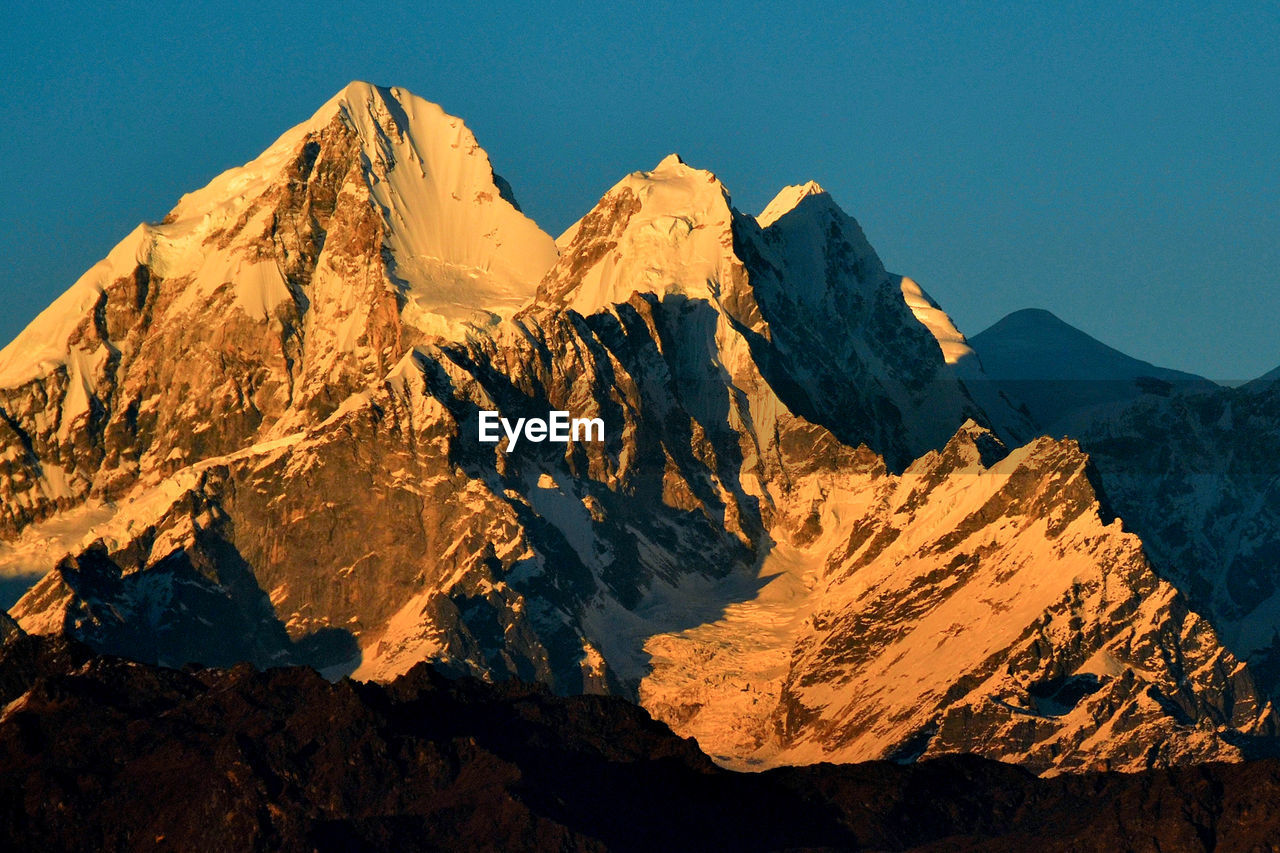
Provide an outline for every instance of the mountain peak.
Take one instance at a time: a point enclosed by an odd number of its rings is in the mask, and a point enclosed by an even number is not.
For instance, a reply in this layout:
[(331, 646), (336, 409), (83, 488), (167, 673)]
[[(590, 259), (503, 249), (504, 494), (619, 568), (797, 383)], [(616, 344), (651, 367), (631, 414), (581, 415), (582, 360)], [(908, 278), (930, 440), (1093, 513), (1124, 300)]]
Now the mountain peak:
[[(0, 524), (22, 525), (85, 497), (105, 478), (121, 489), (138, 477), (243, 447), (277, 429), (282, 435), (323, 417), (398, 362), (410, 348), (443, 337), (457, 339), (526, 305), (557, 256), (554, 241), (512, 204), (509, 191), (463, 121), (404, 90), (356, 82), (342, 89), (308, 120), (289, 130), (254, 160), (216, 176), (206, 187), (183, 196), (161, 223), (140, 225), (0, 352), (0, 389), (23, 396), (29, 408), (21, 427), (31, 462), (13, 494), (0, 493)], [(145, 399), (156, 414), (145, 439), (128, 444), (129, 461), (86, 454), (73, 442), (89, 422), (137, 436), (132, 414)]]
[(205, 188), (184, 197), (165, 222), (199, 218), (204, 223), (231, 200), (264, 193), (278, 185), (282, 166), (295, 160), (305, 146), (346, 134), (353, 135), (363, 155), (360, 175), (374, 206), (383, 213), (385, 235), (394, 265), (393, 275), (406, 286), (412, 301), (427, 312), (451, 319), (467, 319), (477, 311), (508, 315), (532, 296), (533, 287), (557, 256), (552, 239), (520, 212), (507, 182), (495, 173), (489, 157), (465, 123), (436, 104), (400, 88), (353, 81), (328, 100), (309, 120), (285, 133), (257, 160), (219, 176)]
[(692, 179), (697, 182), (715, 186), (722, 193), (726, 192), (716, 175), (710, 171), (692, 166), (677, 153), (671, 153), (662, 159), (652, 170), (632, 172), (621, 183), (633, 183), (656, 182)]
[(835, 206), (829, 195), (817, 182), (810, 180), (803, 184), (788, 186), (779, 191), (774, 198), (756, 218), (762, 228), (768, 227), (780, 218), (795, 209), (803, 200), (812, 196), (824, 196)]
[(1109, 346), (1044, 309), (1027, 308), (1012, 313), (968, 340), (988, 376), (1011, 398), (1024, 403), (1041, 428), (1070, 432), (1074, 419), (1103, 406), (1124, 403), (1147, 393), (1167, 394), (1177, 390), (1213, 390), (1214, 384), (1196, 375), (1154, 365)]
[[(68, 342), (85, 323), (105, 289), (143, 267), (149, 276), (186, 282), (168, 308), (177, 313), (206, 312), (227, 293), (232, 307), (256, 321), (270, 322), (280, 307), (293, 301), (300, 278), (283, 270), (321, 247), (280, 249), (284, 242), (314, 229), (322, 244), (336, 225), (328, 221), (333, 206), (344, 203), (340, 231), (358, 227), (361, 236), (349, 244), (376, 242), (371, 251), (387, 250), (386, 274), (403, 296), (405, 322), (433, 335), (460, 323), (509, 315), (532, 298), (536, 283), (557, 258), (553, 239), (519, 211), (507, 182), (495, 173), (488, 156), (464, 122), (407, 90), (354, 81), (334, 95), (306, 121), (285, 132), (256, 159), (215, 176), (204, 188), (185, 194), (161, 223), (140, 225), (0, 354), (0, 386), (11, 387), (74, 360)], [(320, 206), (303, 198), (322, 184)], [(335, 293), (345, 302), (357, 298), (351, 293)], [(328, 240), (335, 249), (347, 239)]]
[(1050, 326), (1069, 329), (1073, 332), (1080, 334), (1085, 334), (1064, 321), (1055, 314), (1047, 309), (1032, 307), (1012, 311), (994, 325), (1006, 325), (1014, 327), (1046, 327)]
[(1100, 341), (1044, 309), (1028, 308), (1013, 312), (972, 338), (970, 342), (979, 353), (987, 372), (993, 379), (1048, 380), (1129, 380), (1139, 376), (1147, 376), (1168, 381), (1204, 383), (1201, 377), (1157, 366), (1126, 354)]
[(675, 293), (716, 302), (720, 287), (734, 279), (728, 270), (737, 263), (732, 254), (731, 226), (735, 215), (728, 192), (714, 173), (690, 166), (676, 154), (670, 154), (652, 170), (632, 172), (610, 189), (592, 211), (572, 226), (557, 241), (562, 257), (540, 286), (537, 301), (543, 305), (562, 305), (585, 315), (628, 300), (633, 292)]
[(978, 467), (988, 469), (1009, 455), (1009, 449), (994, 432), (969, 418), (962, 425), (945, 447), (942, 453), (944, 457), (951, 455), (962, 462), (954, 466), (958, 469)]
[(344, 99), (356, 99), (367, 98), (371, 96), (380, 96), (389, 95), (393, 97), (399, 87), (387, 87), (360, 80), (353, 80), (337, 92), (331, 100)]
[[(800, 234), (807, 233), (809, 242), (825, 238), (837, 222), (839, 230), (845, 234), (858, 259), (857, 263), (868, 279), (896, 278), (888, 274), (859, 226), (816, 181), (784, 187), (755, 219), (761, 228), (791, 232), (791, 241), (795, 242)], [(936, 340), (947, 365), (953, 365), (973, 354), (964, 336), (937, 303), (912, 278), (900, 277), (901, 297), (916, 318)], [(811, 264), (809, 270), (798, 276), (799, 280), (815, 282), (823, 280), (822, 270)], [(812, 246), (807, 253), (812, 259), (820, 256)], [(810, 289), (807, 295), (812, 299), (818, 292)]]

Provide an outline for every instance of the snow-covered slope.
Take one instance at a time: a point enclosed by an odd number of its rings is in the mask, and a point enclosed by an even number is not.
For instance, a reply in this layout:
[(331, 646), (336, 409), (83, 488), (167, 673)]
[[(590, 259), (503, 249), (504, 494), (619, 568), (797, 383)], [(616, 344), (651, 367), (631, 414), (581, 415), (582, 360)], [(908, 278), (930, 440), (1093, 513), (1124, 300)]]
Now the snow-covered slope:
[(552, 239), (522, 215), (464, 123), (406, 91), (353, 83), (247, 165), (229, 170), (182, 199), (162, 223), (141, 225), (0, 353), (0, 430), (20, 453), (0, 463), (0, 532), (14, 533), (24, 525), (91, 497), (112, 499), (140, 478), (161, 477), (189, 462), (236, 450), (258, 439), (294, 431), (388, 371), (415, 343), (490, 325), (528, 301), (557, 254)]
[(613, 187), (593, 210), (558, 239), (562, 257), (541, 284), (531, 316), (568, 309), (586, 316), (627, 301), (634, 292), (705, 303), (718, 317), (715, 336), (731, 378), (746, 363), (763, 375), (773, 392), (790, 410), (833, 431), (846, 444), (866, 443), (899, 468), (930, 448), (941, 447), (962, 422), (971, 416), (1000, 427), (1019, 420), (1010, 409), (990, 416), (972, 397), (946, 358), (964, 341), (941, 310), (925, 308), (923, 291), (886, 271), (858, 225), (815, 183), (783, 189), (758, 219), (736, 212), (725, 188), (712, 173), (692, 168), (672, 154), (651, 171), (634, 173)]
[(1240, 659), (1249, 661), (1266, 691), (1280, 690), (1280, 499), (1275, 494), (1280, 454), (1280, 395), (1265, 377), (1231, 390), (1192, 375), (1156, 367), (1117, 352), (1040, 310), (1015, 313), (971, 340), (984, 365), (1008, 395), (1021, 399), (1053, 431), (1075, 437), (1093, 458), (1106, 502), (1140, 538), (1157, 572), (1176, 586), (1199, 612), (1210, 618), (1225, 645)]
[[(440, 107), (398, 88), (386, 89), (353, 82), (302, 127), (313, 133), (335, 113), (356, 131), (369, 164), (365, 178), (373, 204), (384, 212), (388, 247), (393, 257), (392, 277), (405, 287), (408, 300), (422, 313), (456, 321), (484, 321), (484, 314), (506, 317), (528, 302), (535, 284), (555, 260), (556, 252), (550, 237), (519, 211), (509, 186), (494, 173), (488, 157), (461, 119), (447, 115)], [(415, 313), (412, 318), (430, 331), (440, 326), (433, 318)]]
[(573, 255), (573, 263), (560, 264), (539, 287), (539, 302), (588, 315), (626, 301), (634, 291), (706, 300), (733, 299), (735, 287), (744, 284), (731, 243), (727, 243), (733, 216), (727, 191), (713, 174), (689, 167), (674, 153), (665, 158), (651, 171), (632, 173), (614, 186), (592, 212), (572, 226), (556, 241), (562, 252)]
[(654, 671), (641, 685), (641, 699), (650, 710), (728, 764), (745, 766), (912, 757), (962, 751), (1025, 764), (1041, 772), (1088, 767), (1133, 770), (1161, 762), (1239, 758), (1236, 747), (1188, 718), (1248, 732), (1270, 732), (1277, 720), (1240, 662), (1222, 648), (1207, 622), (1188, 610), (1185, 600), (1150, 570), (1136, 537), (1102, 518), (1087, 472), (1087, 459), (1073, 443), (1040, 439), (1007, 455), (991, 434), (970, 424), (940, 453), (928, 453), (898, 478), (878, 469), (822, 471), (795, 484), (796, 509), (813, 513), (807, 524), (775, 527), (775, 546), (762, 563), (760, 595), (729, 607), (718, 621), (649, 641)]
[(1168, 397), (1151, 395), (1098, 413), (1075, 431), (1081, 443), (1096, 460), (1100, 481), (1110, 504), (1141, 537), (1157, 570), (1181, 589), (1197, 609), (1211, 618), (1226, 644), (1238, 657), (1251, 661), (1268, 690), (1280, 689), (1280, 452), (1280, 385), (1254, 382), (1242, 387), (1178, 394)]
[[(1238, 757), (1227, 741), (1269, 731), (1271, 713), (1214, 633), (1150, 572), (1136, 540), (1103, 517), (1084, 458), (1071, 443), (1009, 441), (1010, 455), (980, 421), (1013, 433), (1017, 420), (998, 396), (978, 394), (963, 335), (913, 281), (888, 273), (856, 223), (816, 183), (785, 189), (758, 219), (737, 212), (719, 180), (674, 158), (625, 178), (555, 244), (522, 216), (461, 123), (403, 91), (354, 84), (256, 160), (183, 199), (165, 222), (140, 228), (4, 355), (18, 382), (0, 392), (0, 571), (50, 571), (12, 609), (28, 631), (72, 633), (100, 649), (160, 662), (305, 661), (329, 673), (385, 680), (426, 659), (458, 674), (539, 679), (561, 692), (600, 691), (635, 697), (733, 762), (979, 750), (1046, 769)], [(604, 441), (480, 443), (480, 411), (517, 419), (560, 410), (605, 422)], [(937, 667), (921, 662), (942, 635), (950, 640)]]
[(903, 276), (901, 283), (903, 297), (917, 319), (927, 328), (937, 341), (942, 350), (945, 361), (950, 365), (956, 364), (973, 355), (973, 350), (964, 336), (957, 328), (951, 319), (929, 295), (912, 279)]

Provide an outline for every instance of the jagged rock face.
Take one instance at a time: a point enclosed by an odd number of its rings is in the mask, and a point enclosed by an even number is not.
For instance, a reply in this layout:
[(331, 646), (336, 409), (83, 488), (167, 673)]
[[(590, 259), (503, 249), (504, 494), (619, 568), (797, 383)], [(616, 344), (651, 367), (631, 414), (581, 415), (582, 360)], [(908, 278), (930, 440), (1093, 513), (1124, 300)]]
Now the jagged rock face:
[(797, 412), (832, 429), (846, 444), (866, 443), (898, 470), (928, 450), (940, 448), (966, 419), (975, 418), (989, 425), (1003, 426), (1004, 418), (993, 424), (948, 366), (938, 328), (922, 322), (905, 297), (902, 277), (888, 274), (858, 225), (815, 185), (786, 212), (775, 202), (762, 218), (763, 229), (756, 238), (747, 224), (739, 224), (739, 244), (750, 261), (763, 315), (768, 319), (773, 347), (758, 356), (763, 369), (779, 372), (778, 385), (795, 388), (803, 396), (791, 405)]
[(1280, 394), (1276, 386), (1257, 383), (1237, 389), (1149, 398), (1096, 415), (1079, 433), (1081, 443), (1095, 459), (1108, 503), (1142, 539), (1157, 570), (1182, 590), (1194, 607), (1211, 619), (1228, 647), (1240, 658), (1250, 660), (1267, 690), (1280, 689), (1280, 516)]
[(6, 612), (0, 615), (0, 643), (7, 641), (12, 637), (19, 636), (23, 633), (18, 625)]
[[(11, 611), (27, 631), (77, 636), (99, 649), (159, 663), (306, 662), (329, 674), (388, 680), (426, 659), (455, 674), (539, 680), (561, 691), (630, 695), (731, 762), (772, 762), (974, 750), (1054, 771), (1106, 759), (1121, 767), (1238, 755), (1212, 727), (1246, 737), (1271, 731), (1271, 712), (1216, 635), (1149, 571), (1137, 540), (1101, 520), (1084, 458), (1073, 445), (1039, 440), (1005, 456), (954, 364), (964, 339), (914, 283), (886, 273), (855, 223), (814, 187), (787, 189), (758, 220), (735, 211), (717, 179), (671, 158), (620, 183), (555, 245), (520, 214), (463, 125), (407, 93), (355, 84), (254, 162), (184, 199), (165, 223), (141, 228), (0, 356), (4, 568), (20, 558), (51, 571)], [(510, 420), (562, 411), (605, 422), (604, 441), (480, 443), (479, 413), (496, 410)], [(946, 664), (929, 666), (941, 636)]]
[(193, 662), (222, 666), (250, 660), (265, 667), (303, 661), (322, 668), (346, 661), (356, 650), (350, 635), (332, 629), (312, 632), (293, 641), (235, 542), (234, 524), (216, 499), (217, 471), (185, 472), (104, 524), (94, 539), (79, 553), (66, 556), (23, 600), (19, 615), (30, 633), (71, 635), (89, 644), (135, 660), (172, 666)]
[(352, 394), (384, 376), (414, 345), (468, 321), (487, 323), (527, 301), (536, 280), (555, 258), (553, 242), (514, 207), (508, 190), (462, 123), (406, 92), (353, 84), (251, 163), (220, 176), (204, 189), (185, 197), (162, 224), (140, 226), (0, 355), (0, 534), (10, 538), (28, 524), (93, 497), (115, 500), (139, 480), (155, 483), (187, 465), (238, 450), (266, 437), (286, 434), (321, 420)]
[(1142, 540), (1156, 572), (1176, 586), (1196, 610), (1211, 619), (1224, 643), (1240, 658), (1248, 660), (1261, 684), (1271, 693), (1280, 688), (1280, 506), (1276, 460), (1280, 458), (1280, 394), (1266, 376), (1238, 389), (1222, 388), (1200, 378), (1139, 361), (1107, 347), (1043, 311), (1017, 311), (972, 340), (993, 380), (1028, 406), (1044, 426), (1078, 439), (1094, 461), (1106, 502)]
[[(899, 469), (925, 451), (942, 446), (968, 417), (990, 422), (948, 365), (935, 329), (917, 317), (904, 294), (902, 278), (888, 273), (856, 223), (816, 184), (784, 189), (757, 220), (735, 211), (726, 190), (712, 173), (689, 167), (672, 154), (650, 172), (633, 173), (608, 192), (598, 206), (560, 238), (561, 258), (540, 285), (534, 313), (567, 308), (586, 315), (628, 299), (633, 291), (680, 295), (709, 303), (720, 313), (716, 339), (726, 346), (726, 369), (733, 378), (741, 362), (763, 375), (775, 395), (794, 412), (833, 431), (846, 445), (866, 444)], [(935, 310), (946, 328), (955, 329), (940, 311)]]
[[(814, 467), (808, 452), (826, 447), (835, 458), (849, 454), (829, 433), (790, 414), (778, 401), (762, 406), (768, 387), (758, 374), (750, 385), (757, 404), (754, 414), (742, 388), (717, 375), (721, 361), (713, 337), (715, 310), (702, 302), (635, 294), (629, 302), (589, 318), (562, 313), (506, 331), (505, 336), (423, 348), (403, 361), (386, 380), (305, 433), (197, 466), (190, 489), (228, 515), (227, 536), (297, 644), (321, 630), (346, 630), (360, 641), (359, 674), (387, 678), (428, 657), (458, 672), (541, 679), (566, 692), (597, 690), (632, 693), (641, 672), (644, 637), (696, 623), (714, 613), (718, 601), (680, 601), (694, 588), (749, 570), (776, 510), (761, 484), (784, 482)], [(561, 445), (521, 443), (511, 452), (475, 441), (481, 409), (498, 409), (511, 418), (559, 409), (606, 420), (609, 440)], [(103, 628), (66, 620), (52, 603), (75, 591), (59, 566), (14, 609), (22, 623), (48, 630), (51, 612), (79, 637), (105, 637)], [(109, 554), (138, 550), (122, 516), (108, 523)], [(172, 513), (163, 494), (121, 514)], [(200, 547), (186, 527), (165, 540), (172, 552)], [(109, 612), (137, 610), (123, 588)], [(135, 561), (144, 574), (162, 565)], [(98, 644), (121, 653), (131, 646)]]
[(1266, 736), (1277, 722), (1244, 666), (1220, 645), (1211, 627), (1150, 569), (1137, 538), (1101, 520), (1085, 457), (1072, 442), (1041, 439), (1004, 457), (991, 434), (970, 426), (938, 453), (929, 453), (899, 477), (882, 473), (823, 475), (796, 488), (815, 510), (814, 522), (796, 542), (778, 544), (778, 563), (803, 569), (773, 581), (779, 588), (727, 613), (719, 622), (649, 642), (655, 667), (640, 689), (645, 707), (721, 759), (748, 766), (973, 752), (1025, 764), (1040, 772), (1096, 766), (1133, 770), (1158, 764), (1240, 757), (1239, 747), (1216, 730)]

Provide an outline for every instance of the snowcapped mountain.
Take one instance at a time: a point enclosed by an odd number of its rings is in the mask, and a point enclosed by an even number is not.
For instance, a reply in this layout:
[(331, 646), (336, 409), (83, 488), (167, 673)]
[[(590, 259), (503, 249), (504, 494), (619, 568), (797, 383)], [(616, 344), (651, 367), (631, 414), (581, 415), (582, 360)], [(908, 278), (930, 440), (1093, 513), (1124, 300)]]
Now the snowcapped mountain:
[(1140, 537), (1157, 573), (1180, 589), (1198, 611), (1210, 617), (1225, 645), (1240, 659), (1250, 661), (1267, 692), (1280, 690), (1280, 498), (1276, 493), (1280, 447), (1280, 398), (1269, 374), (1236, 389), (1226, 388), (1189, 374), (1153, 366), (1113, 350), (1045, 312), (1028, 310), (1013, 313), (971, 340), (987, 374), (1012, 398), (1025, 404), (1049, 430), (1076, 438), (1091, 456), (1109, 507)]
[(1211, 390), (1217, 386), (1202, 377), (1161, 367), (1131, 357), (1100, 342), (1042, 309), (1026, 309), (1013, 312), (970, 340), (986, 374), (1007, 396), (1025, 405), (1040, 427), (1052, 433), (1071, 433), (1101, 409), (1148, 394), (1167, 395), (1174, 392)]
[(1239, 661), (1222, 648), (1207, 621), (1190, 611), (1178, 593), (1150, 569), (1138, 538), (1107, 517), (1094, 492), (1087, 458), (1073, 442), (1041, 438), (1010, 453), (988, 432), (970, 423), (940, 452), (927, 453), (898, 478), (877, 467), (816, 471), (795, 484), (796, 506), (812, 512), (804, 524), (779, 525), (774, 532), (792, 531), (764, 560), (761, 595), (728, 608), (718, 621), (649, 641), (654, 671), (641, 685), (642, 703), (729, 765), (744, 767), (972, 752), (1027, 765), (1039, 772), (1089, 768), (1134, 769), (1150, 764), (1240, 758), (1240, 746), (1214, 732), (1214, 726), (1255, 734), (1275, 732), (1275, 714)]
[[(1274, 713), (1250, 673), (1178, 591), (1152, 572), (1141, 543), (1106, 514), (1088, 460), (1074, 443), (1031, 438), (1027, 421), (991, 388), (962, 333), (914, 281), (887, 272), (855, 221), (814, 183), (784, 189), (758, 218), (738, 212), (717, 177), (671, 157), (618, 183), (556, 242), (522, 215), (463, 123), (404, 91), (354, 83), (251, 163), (185, 198), (162, 224), (140, 227), (0, 355), (0, 569), (44, 574), (10, 612), (28, 633), (69, 633), (98, 649), (161, 663), (307, 662), (330, 674), (387, 680), (428, 659), (448, 672), (542, 680), (559, 691), (629, 695), (730, 763), (759, 764), (977, 751), (1050, 772), (1105, 763), (1121, 769), (1243, 755), (1245, 742), (1274, 733)], [(517, 419), (564, 411), (605, 423), (604, 440), (480, 442), (481, 412)]]
[(327, 415), (352, 394), (386, 374), (416, 343), (508, 315), (531, 297), (537, 280), (556, 259), (553, 241), (522, 215), (464, 123), (405, 91), (353, 83), (250, 163), (217, 176), (205, 189), (189, 194), (157, 225), (140, 225), (0, 353), (0, 439), (8, 449), (0, 478), (0, 531), (10, 536), (31, 522), (93, 498), (114, 500), (140, 481), (154, 483), (194, 462), (286, 434)]
[(1280, 386), (1256, 382), (1238, 388), (1178, 394), (1170, 397), (1150, 396), (1101, 412), (1078, 429), (1079, 440), (1095, 461), (1110, 506), (1140, 535), (1156, 570), (1180, 588), (1199, 611), (1211, 618), (1225, 643), (1238, 658), (1249, 660), (1267, 691), (1280, 690), (1280, 462)]
[[(913, 282), (888, 274), (858, 225), (815, 183), (783, 189), (757, 220), (736, 211), (726, 190), (713, 173), (691, 168), (672, 154), (651, 171), (634, 173), (613, 187), (590, 213), (557, 240), (563, 256), (541, 284), (532, 314), (568, 309), (587, 316), (640, 292), (704, 303), (716, 310), (715, 345), (726, 349), (722, 363), (735, 381), (743, 365), (762, 374), (769, 387), (791, 410), (830, 429), (845, 443), (866, 443), (900, 469), (926, 450), (940, 447), (969, 416), (992, 423), (948, 365), (945, 351), (960, 334), (936, 305), (927, 324), (907, 296), (923, 295)], [(1012, 412), (1000, 411), (996, 424), (1015, 423)]]

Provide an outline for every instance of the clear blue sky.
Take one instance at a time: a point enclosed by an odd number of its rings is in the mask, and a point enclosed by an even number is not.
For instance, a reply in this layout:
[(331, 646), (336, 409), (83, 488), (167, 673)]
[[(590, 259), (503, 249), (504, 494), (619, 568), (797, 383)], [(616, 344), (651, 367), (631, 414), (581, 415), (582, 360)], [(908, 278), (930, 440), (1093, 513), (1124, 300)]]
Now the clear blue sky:
[(140, 221), (161, 219), (181, 194), (253, 156), (353, 78), (406, 87), (466, 119), (531, 216), (554, 235), (585, 212), (615, 180), (676, 150), (691, 164), (718, 172), (742, 210), (757, 212), (781, 185), (816, 178), (860, 222), (890, 268), (920, 280), (969, 335), (1021, 307), (1041, 307), (1137, 357), (1226, 380), (1250, 378), (1280, 364), (1280, 10), (1276, 2), (1114, 4), (858, 4), (833, 12), (828, 4), (575, 4), (408, 4), (248, 2), (219, 4), (221, 11), (170, 8), (169, 4), (69, 4), (59, 11), (9, 3), (0, 17), (0, 163), (0, 338), (5, 341)]

